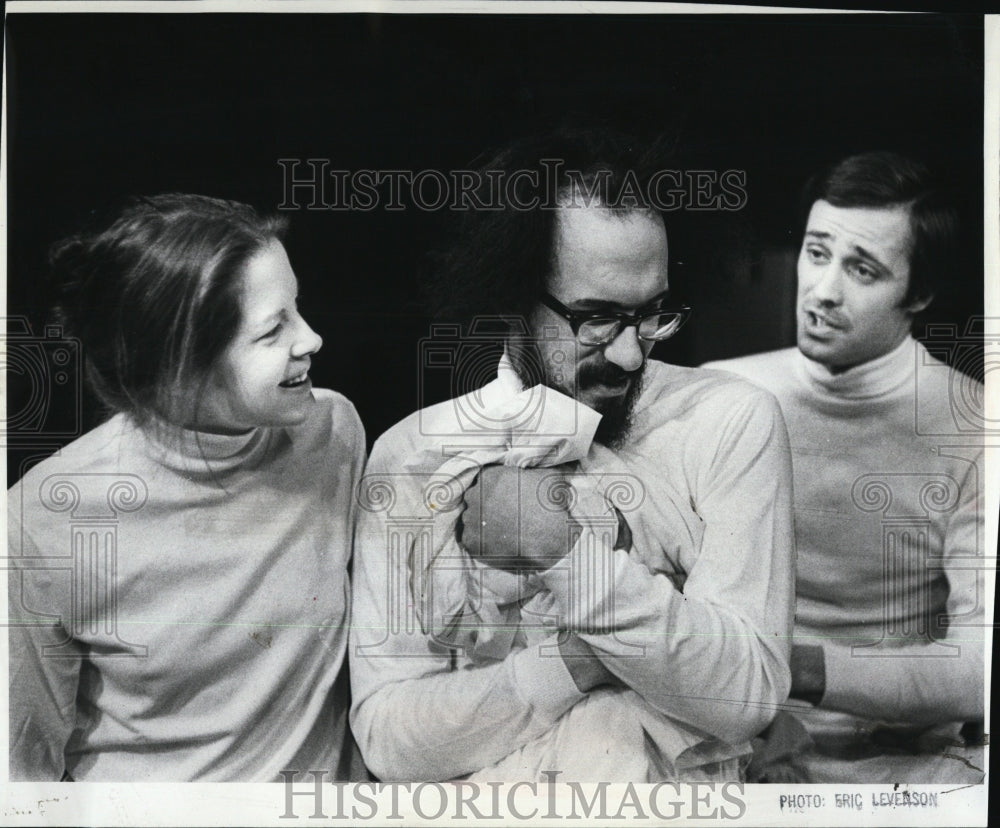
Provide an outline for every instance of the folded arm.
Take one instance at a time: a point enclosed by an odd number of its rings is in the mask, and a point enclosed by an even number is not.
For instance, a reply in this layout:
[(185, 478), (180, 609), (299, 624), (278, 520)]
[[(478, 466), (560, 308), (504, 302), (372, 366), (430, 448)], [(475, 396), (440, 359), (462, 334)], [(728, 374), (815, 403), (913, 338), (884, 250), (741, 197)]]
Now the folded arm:
[[(733, 745), (744, 742), (764, 728), (787, 697), (789, 685), (788, 655), (793, 613), (793, 544), (790, 455), (785, 427), (773, 398), (763, 393), (729, 409), (712, 444), (686, 447), (699, 455), (692, 459), (691, 496), (706, 526), (697, 560), (681, 593), (665, 575), (653, 573), (632, 555), (578, 543), (564, 565), (547, 571), (545, 578), (566, 618), (568, 628), (578, 633), (616, 676), (658, 709)], [(602, 572), (603, 585), (580, 583)], [(655, 497), (654, 480), (645, 485)]]
[[(946, 630), (942, 637), (895, 646), (882, 657), (871, 658), (857, 657), (850, 644), (824, 642), (821, 647), (824, 683), (821, 689), (820, 706), (887, 721), (925, 724), (982, 719), (984, 715), (985, 613), (985, 565), (981, 556), (984, 507), (981, 454), (961, 483), (959, 500), (945, 527), (943, 554), (940, 563), (948, 583), (948, 595), (945, 606)], [(939, 626), (936, 619), (927, 619), (930, 630)]]
[[(547, 730), (583, 696), (560, 653), (555, 634), (544, 645), (511, 652), (503, 660), (460, 668), (458, 654), (422, 631), (410, 589), (406, 552), (421, 529), (396, 523), (389, 512), (361, 511), (355, 542), (353, 617), (350, 644), (352, 690), (352, 727), (368, 766), (377, 777), (387, 780), (447, 780), (490, 766)], [(419, 475), (411, 479), (401, 475), (395, 486), (396, 505), (404, 513), (421, 491)], [(374, 448), (368, 473), (399, 467), (382, 445)]]

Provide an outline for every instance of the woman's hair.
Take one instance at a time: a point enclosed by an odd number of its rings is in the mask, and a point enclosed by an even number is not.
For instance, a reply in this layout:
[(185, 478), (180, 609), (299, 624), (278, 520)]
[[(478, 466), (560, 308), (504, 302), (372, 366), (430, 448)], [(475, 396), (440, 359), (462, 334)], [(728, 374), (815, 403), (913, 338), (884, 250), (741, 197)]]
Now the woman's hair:
[(127, 412), (143, 423), (154, 415), (168, 418), (182, 399), (197, 398), (211, 368), (235, 335), (240, 323), (240, 304), (243, 268), (251, 258), (273, 240), (283, 238), (287, 223), (284, 217), (263, 217), (245, 204), (189, 194), (166, 194), (134, 199), (104, 231), (65, 239), (53, 247), (49, 259), (63, 292), (56, 314), (67, 333), (81, 340), (86, 381), (93, 392), (111, 412)]

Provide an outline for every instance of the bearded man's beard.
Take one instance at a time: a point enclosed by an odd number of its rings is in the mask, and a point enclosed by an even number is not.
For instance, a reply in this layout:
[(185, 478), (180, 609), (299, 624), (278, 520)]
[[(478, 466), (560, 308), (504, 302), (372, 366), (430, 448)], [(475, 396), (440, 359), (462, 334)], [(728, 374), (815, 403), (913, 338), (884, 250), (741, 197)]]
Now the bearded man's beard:
[(564, 387), (555, 382), (543, 368), (536, 350), (529, 356), (524, 347), (510, 348), (511, 363), (525, 388), (543, 384), (557, 391), (579, 399), (588, 388), (599, 385), (614, 387), (629, 383), (627, 391), (622, 395), (603, 397), (590, 405), (602, 415), (594, 437), (595, 441), (613, 450), (622, 448), (626, 443), (634, 421), (635, 405), (643, 387), (643, 366), (632, 372), (626, 372), (616, 365), (605, 360), (601, 364), (587, 363), (581, 366), (577, 374), (575, 388)]
[(606, 399), (600, 404), (595, 406), (602, 418), (595, 432), (595, 441), (613, 450), (621, 449), (628, 441), (634, 421), (635, 405), (642, 391), (643, 383), (643, 372), (641, 368), (630, 374), (631, 382), (627, 392), (623, 395)]

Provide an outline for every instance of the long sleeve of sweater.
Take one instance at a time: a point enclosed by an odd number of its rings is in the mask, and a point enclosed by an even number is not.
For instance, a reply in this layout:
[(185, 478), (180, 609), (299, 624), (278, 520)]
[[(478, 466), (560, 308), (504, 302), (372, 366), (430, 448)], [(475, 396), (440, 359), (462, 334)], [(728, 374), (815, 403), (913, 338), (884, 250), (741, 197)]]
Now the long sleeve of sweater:
[[(69, 616), (69, 606), (53, 607), (45, 598), (53, 591), (69, 595), (69, 589), (52, 590), (53, 582), (68, 581), (70, 573), (65, 569), (31, 569), (31, 562), (44, 561), (16, 517), (19, 512), (19, 492), (13, 492), (10, 499), (12, 519), (8, 522), (8, 548), (15, 565), (8, 570), (9, 699), (18, 700), (10, 709), (10, 778), (14, 779), (59, 781), (66, 771), (64, 751), (76, 724), (77, 694), (83, 650), (61, 622)], [(32, 571), (32, 577), (24, 577), (27, 571)]]
[(983, 692), (985, 653), (985, 562), (976, 550), (981, 547), (984, 501), (980, 465), (970, 464), (967, 475), (960, 482), (959, 500), (944, 525), (940, 557), (928, 560), (927, 567), (945, 574), (949, 591), (943, 613), (928, 600), (923, 609), (923, 621), (928, 631), (944, 628), (944, 634), (928, 634), (921, 640), (908, 642), (872, 653), (872, 648), (833, 641), (823, 642), (826, 683), (822, 706), (888, 721), (927, 723), (981, 719), (984, 714)]
[[(635, 450), (618, 452), (595, 446), (578, 471), (588, 480), (633, 479), (645, 492), (646, 504), (632, 515), (633, 549), (616, 551), (590, 542), (597, 534), (590, 527), (564, 560), (538, 576), (553, 604), (552, 629), (574, 630), (627, 686), (659, 713), (736, 749), (765, 725), (788, 694), (787, 658), (792, 618), (793, 581), (790, 470), (787, 439), (775, 401), (764, 392), (705, 373), (653, 365), (641, 399), (643, 416), (632, 433)], [(392, 495), (361, 514), (356, 544), (354, 620), (351, 641), (354, 731), (371, 770), (383, 779), (445, 779), (485, 769), (549, 731), (583, 698), (551, 639), (514, 650), (495, 661), (473, 663), (421, 628), (413, 597), (413, 552), (431, 520), (417, 518), (425, 478), (400, 471), (429, 444), (421, 423), (435, 424), (442, 411), (431, 411), (422, 421), (411, 417), (378, 440), (368, 466), (369, 478), (391, 481)], [(681, 593), (661, 568), (672, 553), (681, 561), (687, 577)], [(587, 580), (597, 571), (610, 574), (611, 580)]]
[[(655, 574), (623, 549), (612, 552), (610, 568), (593, 560), (609, 553), (592, 545), (578, 544), (564, 567), (550, 569), (547, 582), (569, 622), (609, 668), (656, 709), (733, 745), (748, 741), (768, 723), (787, 696), (790, 683), (788, 663), (793, 601), (793, 535), (791, 511), (791, 470), (786, 431), (776, 404), (771, 395), (755, 394), (731, 406), (716, 420), (707, 399), (700, 408), (716, 439), (687, 443), (687, 466), (698, 471), (691, 479), (691, 497), (705, 525), (700, 552), (681, 593), (664, 574)], [(602, 584), (585, 583), (587, 576), (597, 573)], [(645, 484), (655, 492), (655, 478), (649, 477)]]
[(339, 769), (351, 746), (347, 737), (348, 699), (337, 680), (346, 654), (355, 487), (365, 462), (364, 433), (354, 407), (340, 395), (317, 388), (308, 419), (297, 425), (232, 435), (185, 432), (166, 437), (119, 414), (30, 470), (8, 493), (11, 778), (22, 780), (58, 780), (66, 771), (77, 781), (274, 781), (286, 767)]
[[(538, 647), (512, 651), (502, 661), (458, 670), (451, 650), (423, 634), (415, 613), (407, 579), (407, 531), (414, 527), (392, 525), (386, 512), (361, 511), (356, 535), (353, 616), (350, 643), (353, 702), (352, 727), (368, 767), (379, 779), (434, 780), (449, 779), (489, 766), (548, 729), (582, 697), (557, 651), (552, 657), (540, 657)], [(367, 472), (376, 477), (401, 467), (398, 453), (384, 438), (374, 448)], [(420, 501), (420, 481), (412, 476), (398, 475), (394, 493), (395, 501)]]
[(922, 344), (907, 338), (895, 351), (848, 371), (834, 375), (792, 348), (710, 365), (742, 375), (776, 395), (788, 425), (793, 455), (798, 561), (796, 643), (823, 647), (826, 687), (819, 706), (874, 720), (918, 725), (982, 718), (986, 633), (985, 618), (987, 561), (985, 554), (986, 475), (982, 432), (968, 403), (983, 397), (982, 386), (934, 358)]

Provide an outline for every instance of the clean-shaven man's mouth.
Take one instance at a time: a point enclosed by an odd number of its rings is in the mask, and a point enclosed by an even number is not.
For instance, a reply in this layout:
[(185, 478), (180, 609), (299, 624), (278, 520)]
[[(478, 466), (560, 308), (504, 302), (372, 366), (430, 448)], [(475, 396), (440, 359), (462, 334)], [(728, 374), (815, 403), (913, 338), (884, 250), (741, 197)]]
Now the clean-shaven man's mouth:
[(807, 323), (807, 327), (810, 333), (823, 334), (843, 330), (845, 326), (835, 321), (824, 315), (812, 310), (804, 310)]

